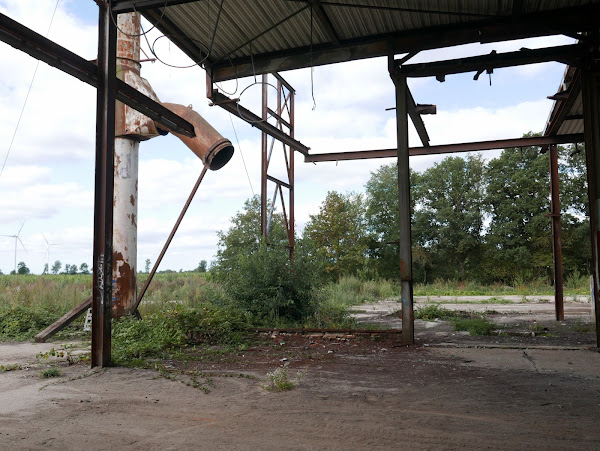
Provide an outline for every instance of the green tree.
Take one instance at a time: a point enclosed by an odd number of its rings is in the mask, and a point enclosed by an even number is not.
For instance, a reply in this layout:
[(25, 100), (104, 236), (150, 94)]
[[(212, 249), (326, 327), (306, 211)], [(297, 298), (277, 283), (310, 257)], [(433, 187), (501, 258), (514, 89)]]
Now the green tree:
[(87, 263), (82, 263), (79, 268), (81, 274), (90, 274), (89, 267)]
[(218, 231), (219, 238), (217, 256), (210, 272), (223, 286), (236, 307), (249, 314), (256, 322), (274, 321), (296, 321), (307, 318), (314, 312), (318, 304), (316, 291), (312, 290), (319, 278), (318, 266), (304, 251), (301, 243), (297, 246), (294, 261), (290, 260), (289, 255), (288, 243), (281, 215), (275, 214), (272, 221), (269, 244), (265, 243), (260, 234), (260, 201), (256, 196), (245, 202), (244, 209), (231, 218), (231, 227), (226, 231)]
[(364, 209), (362, 195), (351, 194), (343, 195), (330, 190), (321, 206), (318, 214), (312, 215), (304, 230), (304, 240), (312, 249), (315, 256), (323, 260), (325, 272), (335, 279), (344, 274), (357, 274), (365, 267), (366, 259), (367, 243), (365, 230)]
[(17, 274), (22, 275), (30, 274), (30, 270), (26, 265), (24, 262), (19, 262), (17, 266)]
[[(484, 209), (485, 188), (484, 183), (484, 162), (480, 156), (467, 156), (466, 158), (456, 157), (448, 157), (427, 170), (421, 175), (419, 184), (414, 188), (420, 201), (413, 215), (413, 221), (421, 231), (421, 235), (426, 234), (426, 243), (421, 243), (424, 252), (428, 246), (436, 256), (436, 260), (442, 263), (436, 268), (438, 276), (465, 279), (467, 269), (480, 264), (483, 239)], [(424, 258), (416, 252), (416, 257)]]
[[(376, 171), (371, 173), (371, 176), (366, 185), (366, 223), (368, 232), (368, 241), (370, 264), (375, 267), (377, 274), (386, 278), (397, 278), (400, 270), (398, 248), (399, 233), (398, 224), (398, 213), (399, 209), (398, 194), (398, 172), (396, 162), (388, 165), (383, 165)], [(429, 256), (430, 252), (426, 246), (427, 241), (425, 237), (426, 227), (415, 223), (413, 213), (412, 226), (413, 260), (423, 271), (428, 266), (431, 259)], [(420, 191), (416, 188), (421, 184), (421, 175), (417, 172), (410, 170), (411, 184), (411, 215), (414, 210), (414, 206), (420, 202), (419, 195)], [(418, 248), (419, 252), (415, 252)]]
[(44, 267), (42, 274), (44, 275), (48, 274), (48, 263), (46, 263), (45, 262)]
[(52, 266), (51, 270), (54, 275), (58, 274), (60, 271), (62, 267), (62, 265), (60, 261), (58, 260), (56, 260)]
[[(239, 255), (244, 253), (250, 255), (258, 250), (262, 241), (261, 237), (260, 218), (260, 199), (257, 195), (245, 201), (243, 210), (236, 213), (230, 220), (231, 225), (227, 231), (218, 231), (217, 235), (219, 239), (215, 265), (219, 270), (223, 270), (232, 269), (236, 264)], [(278, 247), (286, 247), (288, 242), (281, 215), (274, 212), (269, 235), (269, 244)]]
[(591, 274), (591, 253), (587, 181), (587, 173), (584, 146), (571, 145), (564, 147), (559, 147), (559, 178), (562, 219), (561, 217), (563, 260), (563, 265), (565, 277), (569, 277), (572, 273), (585, 274)]
[(146, 273), (150, 273), (151, 266), (151, 262), (150, 259), (146, 259), (145, 262), (145, 268), (144, 272)]
[(549, 211), (549, 169), (548, 156), (540, 153), (539, 149), (535, 147), (505, 149), (499, 157), (488, 162), (487, 181), (487, 201), (491, 221), (486, 239), (488, 243), (487, 273), (492, 279), (512, 282), (516, 277), (527, 279), (538, 277), (549, 277), (552, 264), (550, 221), (547, 215)]
[(205, 273), (207, 272), (207, 261), (205, 260), (201, 260), (197, 268), (196, 267), (196, 272)]

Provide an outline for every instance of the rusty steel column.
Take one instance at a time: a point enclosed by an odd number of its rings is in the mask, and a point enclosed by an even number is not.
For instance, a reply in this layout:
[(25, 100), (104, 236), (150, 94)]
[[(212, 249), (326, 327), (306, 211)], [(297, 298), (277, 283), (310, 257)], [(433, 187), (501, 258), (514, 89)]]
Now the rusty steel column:
[[(268, 241), (267, 212), (267, 177), (268, 165), (267, 152), (268, 138), (267, 134), (263, 132), (261, 135), (261, 190), (260, 199), (261, 205), (260, 209), (261, 213), (261, 234), (266, 244)], [(268, 84), (268, 75), (263, 73), (262, 78), (262, 120), (266, 122), (268, 117)]]
[(556, 144), (549, 145), (550, 179), (550, 190), (551, 198), (550, 215), (552, 222), (553, 250), (554, 277), (555, 299), (555, 306), (556, 320), (560, 321), (564, 320), (563, 290), (563, 275), (562, 252), (561, 221), (561, 213), (559, 187), (558, 156), (558, 149)]
[(600, 172), (600, 68), (591, 61), (582, 73), (582, 95), (584, 115), (585, 143), (588, 184), (589, 208), (592, 251), (592, 273), (594, 285), (593, 296), (595, 304), (595, 318), (597, 345), (600, 348), (600, 299), (599, 292), (600, 270), (600, 182), (596, 179)]
[(407, 98), (407, 84), (406, 77), (392, 73), (396, 94), (397, 145), (399, 202), (399, 246), (402, 316), (402, 330), (403, 340), (408, 344), (414, 344), (414, 322), (413, 299), (411, 224), (410, 199), (409, 156)]
[[(116, 318), (131, 313), (136, 301), (137, 242), (138, 177), (139, 139), (133, 135), (131, 119), (141, 115), (118, 101), (116, 109), (114, 179), (113, 251), (112, 256), (112, 273), (113, 293), (112, 316)], [(116, 73), (118, 78), (127, 82), (129, 72), (139, 75), (140, 69), (140, 45), (139, 40), (140, 26), (138, 14), (132, 13), (117, 15), (117, 50)]]
[[(289, 232), (289, 247), (290, 259), (294, 259), (295, 245), (295, 197), (294, 193), (295, 189), (294, 183), (295, 175), (295, 162), (294, 158), (295, 150), (291, 147), (289, 147), (289, 183), (292, 188), (289, 191)], [(295, 91), (290, 90), (290, 106), (289, 110), (290, 120), (290, 126), (289, 133), (292, 138), (294, 138), (294, 106)], [(281, 106), (281, 90), (282, 81), (278, 80), (279, 116), (283, 116), (283, 106)]]
[(114, 140), (116, 81), (115, 73), (116, 39), (116, 29), (112, 20), (108, 3), (102, 1), (99, 5), (98, 49), (98, 75), (97, 98), (95, 180), (93, 266), (92, 311), (91, 366), (109, 366), (111, 358), (111, 312), (112, 290), (111, 280), (112, 272), (112, 254), (113, 182)]

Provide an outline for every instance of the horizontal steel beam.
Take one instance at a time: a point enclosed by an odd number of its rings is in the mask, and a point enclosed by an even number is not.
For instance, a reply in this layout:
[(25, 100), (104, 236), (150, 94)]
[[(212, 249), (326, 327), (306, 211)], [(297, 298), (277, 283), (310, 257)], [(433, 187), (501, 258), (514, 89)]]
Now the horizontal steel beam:
[[(442, 145), (423, 147), (414, 147), (409, 149), (409, 156), (415, 156), (434, 155), (439, 154), (502, 149), (516, 147), (547, 146), (551, 144), (562, 144), (584, 142), (584, 134), (571, 134), (567, 135), (546, 136), (486, 141)], [(305, 157), (305, 163), (311, 163), (333, 161), (355, 160), (379, 158), (397, 158), (397, 149), (382, 149), (378, 150), (372, 150), (319, 154), (312, 154)]]
[[(85, 59), (4, 15), (0, 13), (0, 40), (25, 53), (76, 78), (97, 88), (98, 84), (98, 68), (96, 64)], [(168, 129), (190, 137), (195, 137), (194, 126), (188, 122), (161, 105), (122, 81), (117, 79), (116, 84), (117, 91), (116, 96), (118, 100), (139, 111)]]
[[(600, 5), (591, 5), (577, 6), (536, 13), (485, 20), (405, 31), (342, 41), (338, 45), (326, 44), (288, 49), (280, 51), (230, 59), (224, 58), (218, 62), (205, 64), (211, 69), (213, 82), (273, 72), (337, 63), (368, 58), (415, 52), (477, 42), (486, 43), (533, 37), (582, 32), (597, 29), (600, 22)], [(202, 56), (188, 54), (192, 59), (196, 60)], [(153, 21), (161, 30), (161, 25), (155, 17)]]
[(583, 45), (577, 44), (535, 49), (526, 49), (514, 52), (502, 53), (493, 53), (485, 55), (450, 60), (395, 66), (396, 73), (407, 77), (427, 77), (481, 71), (485, 70), (554, 61), (572, 65), (576, 65), (577, 61), (585, 55), (586, 49)]
[(310, 148), (301, 143), (266, 121), (242, 106), (237, 102), (218, 92), (214, 91), (211, 95), (211, 99), (214, 105), (217, 105), (236, 116), (269, 135), (289, 146), (293, 149), (300, 152), (306, 156), (308, 155)]
[(111, 9), (114, 15), (115, 14), (146, 10), (151, 9), (162, 8), (166, 6), (171, 6), (194, 2), (199, 0), (113, 0)]

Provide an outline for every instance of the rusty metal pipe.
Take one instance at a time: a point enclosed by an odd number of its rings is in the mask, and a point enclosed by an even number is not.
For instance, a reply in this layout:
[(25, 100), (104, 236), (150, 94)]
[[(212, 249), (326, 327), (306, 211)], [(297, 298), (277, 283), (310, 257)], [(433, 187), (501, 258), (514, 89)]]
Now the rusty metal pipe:
[(223, 167), (231, 158), (234, 152), (234, 148), (232, 144), (228, 139), (224, 138), (198, 113), (188, 106), (170, 103), (161, 104), (174, 113), (191, 123), (194, 127), (196, 136), (193, 138), (168, 130), (177, 137), (212, 170), (217, 170)]

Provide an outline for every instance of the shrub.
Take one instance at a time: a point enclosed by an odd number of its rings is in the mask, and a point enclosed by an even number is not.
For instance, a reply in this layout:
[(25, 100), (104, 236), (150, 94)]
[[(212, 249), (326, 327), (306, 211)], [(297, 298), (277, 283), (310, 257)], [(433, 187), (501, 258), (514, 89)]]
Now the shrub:
[(234, 306), (246, 312), (257, 322), (278, 321), (297, 322), (309, 317), (317, 310), (319, 299), (314, 286), (319, 280), (318, 266), (307, 255), (303, 255), (300, 246), (292, 262), (289, 257), (287, 248), (281, 247), (269, 246), (262, 244), (257, 251), (249, 254), (238, 254), (231, 268), (216, 268), (214, 271), (216, 279), (223, 283), (224, 289), (233, 302)]

